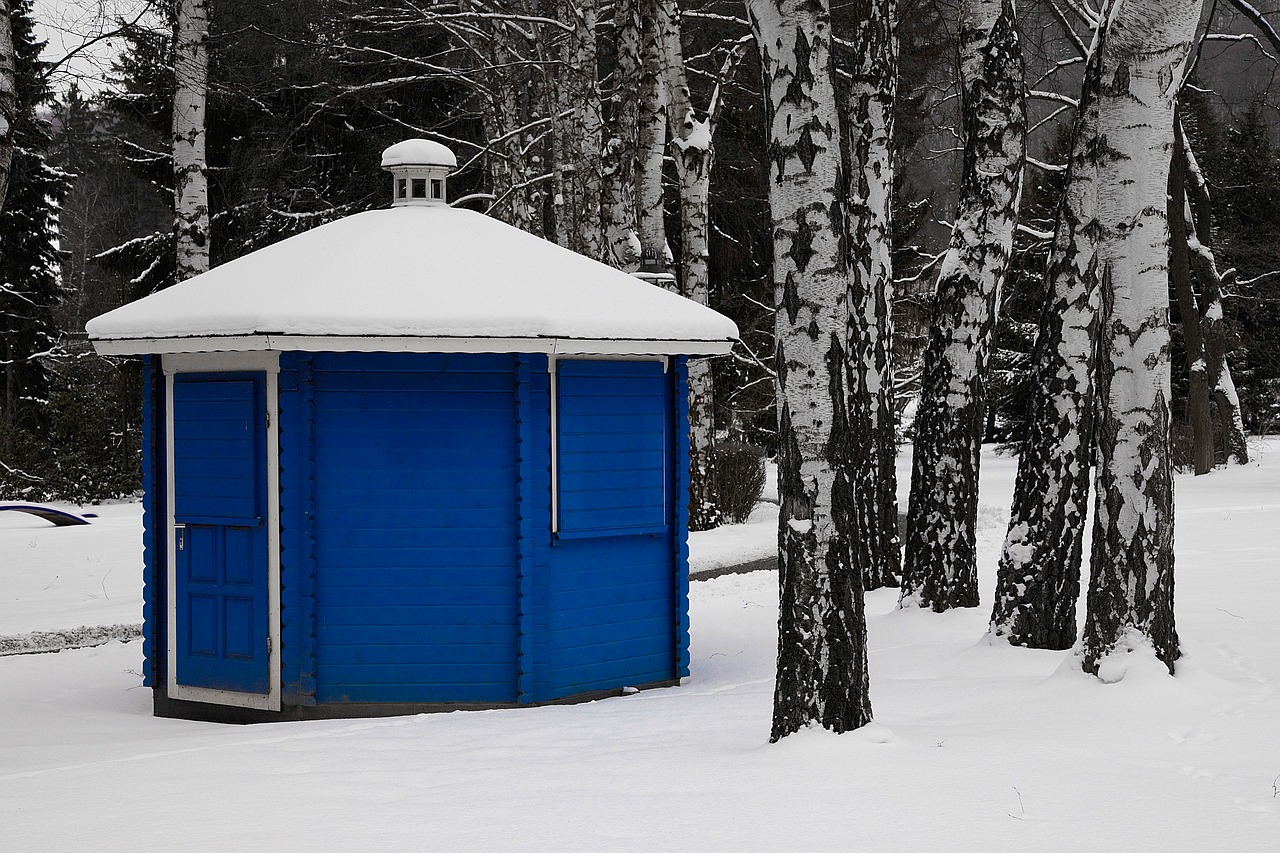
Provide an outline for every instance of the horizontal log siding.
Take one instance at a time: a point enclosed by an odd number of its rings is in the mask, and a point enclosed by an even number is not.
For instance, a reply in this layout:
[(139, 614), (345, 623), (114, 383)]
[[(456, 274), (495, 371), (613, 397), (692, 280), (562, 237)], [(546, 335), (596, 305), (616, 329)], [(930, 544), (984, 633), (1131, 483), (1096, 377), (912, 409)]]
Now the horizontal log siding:
[(516, 700), (518, 601), (517, 425), (515, 356), (505, 355), (450, 355), (320, 354), (314, 358), (317, 701), (324, 702), (502, 702)]
[(562, 535), (554, 537), (547, 552), (545, 630), (549, 696), (556, 697), (675, 679), (677, 672), (676, 548), (674, 538), (674, 431), (671, 426), (673, 376), (658, 362), (562, 361), (559, 365), (559, 472)]

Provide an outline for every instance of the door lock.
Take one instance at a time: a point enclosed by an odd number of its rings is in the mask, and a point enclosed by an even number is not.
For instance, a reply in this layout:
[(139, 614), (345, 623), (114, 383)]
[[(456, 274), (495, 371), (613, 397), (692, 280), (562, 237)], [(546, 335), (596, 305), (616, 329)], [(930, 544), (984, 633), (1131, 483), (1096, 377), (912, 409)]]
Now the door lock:
[(174, 529), (177, 535), (177, 543), (176, 547), (178, 551), (184, 550), (185, 542), (185, 531), (186, 525), (183, 523), (174, 523)]

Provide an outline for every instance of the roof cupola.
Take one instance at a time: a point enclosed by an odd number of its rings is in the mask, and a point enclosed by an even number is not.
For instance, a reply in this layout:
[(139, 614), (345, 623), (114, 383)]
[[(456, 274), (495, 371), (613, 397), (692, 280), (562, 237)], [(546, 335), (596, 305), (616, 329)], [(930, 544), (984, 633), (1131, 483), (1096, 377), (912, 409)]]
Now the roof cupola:
[(392, 206), (446, 205), (446, 179), (457, 164), (456, 157), (449, 148), (437, 142), (424, 139), (407, 139), (384, 150), (381, 163), (382, 167), (393, 174), (393, 191)]

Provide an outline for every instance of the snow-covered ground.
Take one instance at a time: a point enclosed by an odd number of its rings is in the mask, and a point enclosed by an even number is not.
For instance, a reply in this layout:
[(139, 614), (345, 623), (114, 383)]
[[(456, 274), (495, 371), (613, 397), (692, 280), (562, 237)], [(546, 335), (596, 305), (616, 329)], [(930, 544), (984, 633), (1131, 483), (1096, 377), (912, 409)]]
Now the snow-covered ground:
[[(577, 706), (241, 727), (156, 719), (139, 681), (140, 643), (130, 642), (55, 654), (0, 657), (0, 850), (254, 849), (299, 850), (1009, 850), (1270, 851), (1280, 848), (1280, 442), (1272, 442), (1258, 464), (1177, 480), (1177, 617), (1184, 655), (1177, 679), (1142, 665), (1111, 686), (1080, 674), (1068, 653), (1014, 649), (982, 640), (1015, 465), (1009, 458), (984, 458), (984, 504), (979, 517), (984, 607), (945, 614), (896, 610), (892, 590), (868, 596), (874, 726), (842, 737), (814, 730), (768, 745), (777, 595), (772, 572), (726, 576), (692, 585), (693, 677), (683, 686)], [(0, 635), (102, 622), (137, 621), (137, 507), (105, 506), (93, 527), (56, 529), (30, 518), (0, 518)], [(763, 509), (756, 523), (693, 539), (695, 567), (710, 554), (767, 554), (775, 528)]]

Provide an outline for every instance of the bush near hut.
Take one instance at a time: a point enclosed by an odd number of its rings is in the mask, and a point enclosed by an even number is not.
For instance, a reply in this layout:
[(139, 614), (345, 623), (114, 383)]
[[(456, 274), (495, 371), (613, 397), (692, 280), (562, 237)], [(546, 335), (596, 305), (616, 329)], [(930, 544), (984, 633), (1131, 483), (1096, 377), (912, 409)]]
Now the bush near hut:
[(93, 503), (135, 494), (140, 485), (140, 441), (138, 405), (140, 381), (136, 364), (116, 364), (88, 353), (61, 359), (50, 367), (48, 399), (34, 401), (34, 422), (22, 425), (0, 423), (0, 498), (39, 501), (65, 501), (77, 504)]
[(764, 449), (755, 445), (736, 442), (724, 442), (716, 445), (714, 453), (716, 476), (716, 502), (722, 517), (730, 523), (744, 523), (763, 494), (766, 475), (766, 457)]

